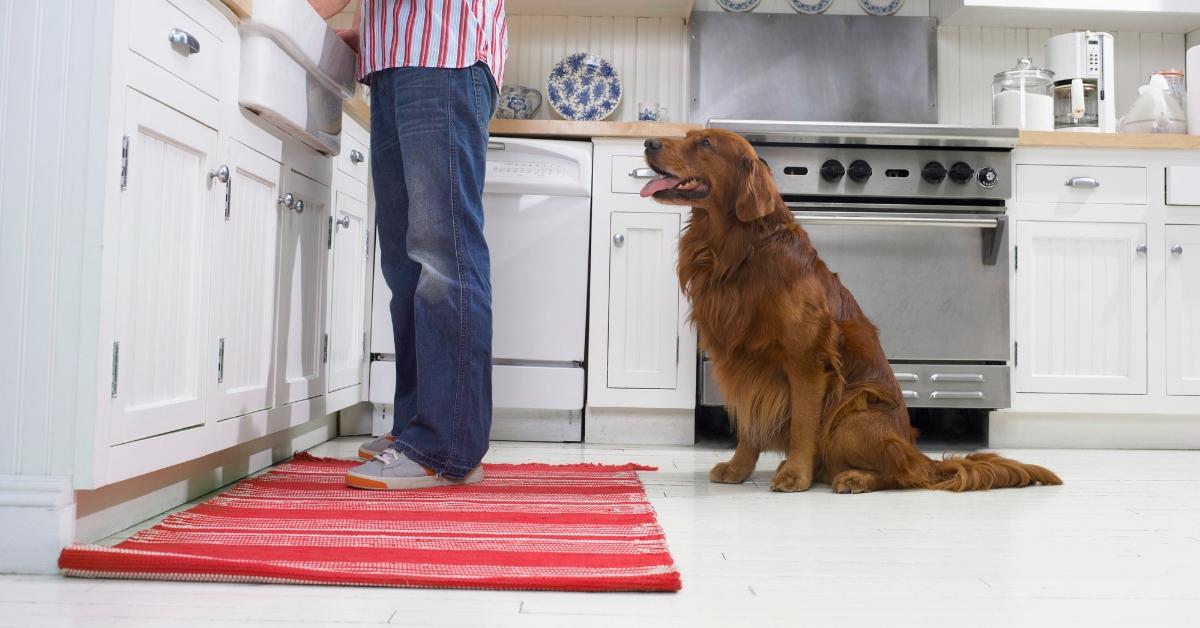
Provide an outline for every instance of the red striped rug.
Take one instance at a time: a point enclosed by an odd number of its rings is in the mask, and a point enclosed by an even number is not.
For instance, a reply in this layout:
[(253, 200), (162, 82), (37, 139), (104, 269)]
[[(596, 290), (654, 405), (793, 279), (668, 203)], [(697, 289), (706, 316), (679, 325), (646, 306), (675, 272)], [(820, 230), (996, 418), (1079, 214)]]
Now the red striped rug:
[(485, 481), (472, 486), (396, 492), (360, 490), (344, 487), (343, 471), (359, 462), (318, 458), (300, 452), (288, 462), (256, 478), (245, 480), (206, 502), (179, 513), (113, 547), (77, 545), (64, 549), (58, 564), (67, 576), (198, 581), (577, 591), (677, 591), (682, 586), (661, 529), (636, 473), (653, 467), (599, 465), (487, 464)]

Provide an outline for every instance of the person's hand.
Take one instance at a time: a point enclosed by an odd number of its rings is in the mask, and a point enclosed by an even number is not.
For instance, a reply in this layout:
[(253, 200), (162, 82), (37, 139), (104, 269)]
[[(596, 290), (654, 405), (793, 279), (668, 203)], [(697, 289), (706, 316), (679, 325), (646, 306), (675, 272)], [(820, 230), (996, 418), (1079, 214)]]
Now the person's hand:
[(337, 29), (335, 32), (339, 38), (349, 46), (356, 54), (359, 53), (360, 47), (360, 35), (358, 29)]

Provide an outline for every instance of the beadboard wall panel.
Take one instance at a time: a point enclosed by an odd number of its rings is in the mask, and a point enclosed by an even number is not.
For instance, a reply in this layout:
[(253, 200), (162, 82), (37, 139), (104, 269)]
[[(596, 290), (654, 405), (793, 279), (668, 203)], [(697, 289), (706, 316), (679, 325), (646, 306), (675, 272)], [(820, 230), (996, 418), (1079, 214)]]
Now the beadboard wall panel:
[[(1070, 32), (1065, 29), (1035, 29), (965, 26), (961, 27), (943, 26), (938, 28), (938, 92), (939, 122), (947, 124), (989, 124), (991, 120), (991, 83), (994, 73), (1013, 67), (1020, 56), (1030, 56), (1038, 67), (1044, 66), (1043, 44), (1050, 36)], [(1185, 37), (1182, 33), (1157, 33), (1117, 32), (1113, 34), (1116, 61), (1117, 107), (1118, 118), (1128, 111), (1137, 95), (1137, 88), (1146, 83), (1153, 71), (1170, 68), (1184, 69)]]
[(0, 315), (0, 345), (6, 353), (0, 364), (0, 474), (63, 475), (71, 473), (80, 400), (91, 399), (94, 384), (80, 381), (79, 364), (96, 360), (96, 334), (82, 323), (98, 311), (98, 293), (83, 289), (85, 276), (99, 271), (99, 239), (84, 236), (96, 227), (104, 193), (101, 176), (87, 165), (101, 163), (108, 111), (102, 88), (92, 74), (93, 64), (72, 63), (72, 59), (99, 58), (102, 65), (110, 44), (94, 25), (111, 22), (111, 3), (64, 0), (31, 3), (0, 2), (0, 168), (0, 294), (4, 294)]
[[(637, 106), (640, 101), (666, 108), (665, 120), (680, 121), (686, 116), (684, 101), (686, 78), (687, 33), (683, 20), (678, 18), (623, 18), (544, 16), (508, 16), (509, 56), (504, 84), (519, 84), (535, 88), (546, 97), (546, 79), (555, 63), (574, 51), (591, 51), (612, 62), (622, 81), (624, 92), (619, 107), (609, 120), (624, 121), (637, 120)], [(539, 119), (559, 119), (545, 98), (535, 117)]]

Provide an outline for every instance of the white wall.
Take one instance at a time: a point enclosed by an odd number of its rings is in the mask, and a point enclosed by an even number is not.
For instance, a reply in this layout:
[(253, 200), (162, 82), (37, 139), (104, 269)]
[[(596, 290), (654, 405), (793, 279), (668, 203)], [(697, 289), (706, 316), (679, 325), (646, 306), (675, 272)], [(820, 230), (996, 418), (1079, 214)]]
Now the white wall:
[[(991, 81), (995, 73), (1012, 67), (1020, 56), (1031, 56), (1038, 67), (1043, 65), (1043, 42), (1052, 35), (1069, 32), (1065, 30), (941, 26), (938, 30), (938, 92), (939, 122), (953, 124), (989, 124), (990, 118)], [(1153, 71), (1170, 68), (1183, 69), (1185, 46), (1183, 33), (1163, 33), (1113, 32), (1116, 59), (1117, 117), (1127, 112), (1136, 96), (1138, 87), (1146, 82)]]

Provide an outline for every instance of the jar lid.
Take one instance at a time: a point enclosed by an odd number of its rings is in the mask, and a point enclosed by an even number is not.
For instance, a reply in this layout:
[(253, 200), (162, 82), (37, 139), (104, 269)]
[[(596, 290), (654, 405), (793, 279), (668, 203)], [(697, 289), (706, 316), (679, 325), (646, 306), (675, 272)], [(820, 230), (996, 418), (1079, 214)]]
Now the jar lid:
[(995, 74), (993, 82), (1006, 87), (1018, 87), (1022, 82), (1027, 86), (1047, 85), (1052, 82), (1054, 73), (1049, 70), (1034, 67), (1031, 57), (1023, 57), (1018, 60), (1016, 67)]

